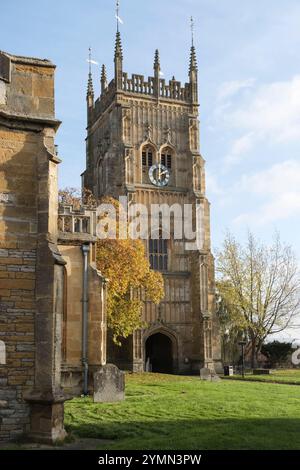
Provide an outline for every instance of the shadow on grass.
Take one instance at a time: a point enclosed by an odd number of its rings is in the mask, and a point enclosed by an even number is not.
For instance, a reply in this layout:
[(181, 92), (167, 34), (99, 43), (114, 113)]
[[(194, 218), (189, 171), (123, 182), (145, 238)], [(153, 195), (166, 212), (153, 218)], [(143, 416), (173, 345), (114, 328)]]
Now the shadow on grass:
[(111, 441), (104, 444), (99, 445), (99, 449), (116, 450), (132, 449), (139, 450), (143, 449), (152, 450), (229, 450), (233, 449), (248, 450), (292, 450), (300, 449), (300, 419), (257, 419), (253, 418), (245, 419), (217, 419), (174, 420), (166, 421), (155, 420), (119, 422), (115, 421), (109, 423), (105, 422), (81, 423), (69, 424), (67, 430), (82, 438), (93, 438)]

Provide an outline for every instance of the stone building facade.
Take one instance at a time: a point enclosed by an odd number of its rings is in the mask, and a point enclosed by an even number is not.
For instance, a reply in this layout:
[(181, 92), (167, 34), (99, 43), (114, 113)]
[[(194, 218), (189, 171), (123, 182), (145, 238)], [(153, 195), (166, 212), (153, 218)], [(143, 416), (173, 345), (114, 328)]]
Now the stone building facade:
[[(62, 386), (67, 393), (80, 394), (85, 390), (83, 369), (86, 369), (87, 387), (89, 391), (93, 388), (93, 373), (106, 364), (106, 287), (107, 283), (96, 267), (96, 211), (90, 208), (82, 207), (78, 209), (66, 204), (59, 205), (58, 222), (59, 237), (58, 242), (58, 248), (66, 264), (64, 272), (64, 300), (62, 330)], [(83, 334), (86, 334), (86, 353), (83, 347)], [(86, 299), (87, 303), (86, 316), (83, 307)], [(86, 275), (86, 283), (83, 282)]]
[[(137, 331), (121, 348), (116, 348), (110, 343), (107, 360), (117, 363), (120, 367), (137, 371), (146, 370), (181, 373), (199, 371), (200, 365), (220, 369), (220, 346), (218, 324), (215, 314), (215, 295), (214, 264), (210, 244), (210, 206), (205, 194), (205, 162), (199, 151), (198, 92), (198, 74), (195, 47), (191, 47), (189, 75), (189, 82), (183, 85), (174, 78), (168, 82), (161, 77), (159, 52), (155, 52), (154, 76), (147, 79), (142, 75), (135, 74), (130, 77), (123, 69), (123, 53), (119, 30), (116, 37), (114, 62), (115, 72), (113, 80), (108, 84), (106, 70), (103, 65), (101, 79), (101, 96), (95, 100), (91, 73), (88, 80), (87, 109), (86, 170), (82, 176), (84, 188), (92, 191), (96, 199), (108, 194), (114, 197), (127, 196), (129, 207), (134, 203), (142, 203), (149, 208), (154, 204), (179, 205), (182, 209), (185, 204), (192, 204), (194, 220), (197, 206), (202, 206), (201, 228), (204, 242), (200, 249), (186, 251), (185, 239), (176, 239), (173, 224), (170, 230), (170, 240), (163, 240), (164, 235), (160, 234), (159, 239), (146, 241), (145, 245), (152, 267), (163, 272), (165, 284), (165, 296), (159, 307), (145, 300), (143, 318), (149, 327)], [(157, 172), (165, 174), (165, 181), (155, 180)]]
[(63, 396), (60, 385), (60, 364), (61, 358), (60, 335), (62, 312), (62, 282), (64, 263), (57, 249), (57, 168), (59, 160), (56, 154), (54, 140), (56, 131), (60, 123), (55, 119), (54, 104), (54, 80), (55, 66), (49, 61), (0, 53), (0, 160), (1, 164), (0, 185), (0, 290), (1, 302), (0, 325), (0, 338), (6, 348), (6, 361), (0, 365), (0, 439), (11, 439), (30, 431), (32, 436), (49, 441), (63, 438), (65, 434), (63, 423)]
[(85, 209), (75, 212), (72, 207), (61, 207), (58, 219), (58, 198), (57, 175), (59, 161), (55, 145), (55, 135), (60, 123), (55, 117), (54, 84), (55, 67), (50, 61), (18, 56), (0, 52), (0, 440), (13, 440), (26, 433), (34, 440), (50, 443), (63, 439), (66, 434), (63, 426), (65, 391), (72, 397), (82, 392), (86, 376), (88, 390), (92, 385), (91, 378), (93, 371), (105, 364), (106, 340), (105, 281), (95, 267), (95, 213)]

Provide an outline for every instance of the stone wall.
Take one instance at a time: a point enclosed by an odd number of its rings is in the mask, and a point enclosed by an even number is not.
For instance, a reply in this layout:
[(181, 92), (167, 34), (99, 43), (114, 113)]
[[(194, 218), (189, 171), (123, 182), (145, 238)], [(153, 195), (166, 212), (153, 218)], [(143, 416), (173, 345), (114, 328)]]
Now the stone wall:
[(93, 386), (92, 376), (94, 371), (106, 364), (106, 281), (96, 267), (96, 241), (95, 230), (96, 210), (82, 208), (76, 211), (70, 206), (60, 205), (59, 210), (58, 224), (59, 228), (59, 250), (65, 262), (65, 297), (63, 325), (62, 385), (65, 390), (73, 395), (83, 394), (83, 350), (82, 346), (83, 338), (83, 279), (84, 263), (83, 246), (89, 246), (88, 259), (88, 284), (87, 288), (88, 310), (88, 349), (89, 389), (91, 390)]
[(34, 309), (35, 265), (36, 251), (32, 250), (24, 251), (15, 241), (15, 248), (0, 250), (0, 280), (1, 292), (0, 336), (6, 346), (6, 364), (0, 365), (0, 420), (1, 424), (0, 439), (15, 438), (29, 428), (29, 407), (23, 400), (23, 392), (32, 388), (34, 381)]
[[(58, 330), (60, 318), (60, 296), (62, 260), (56, 247), (57, 231), (57, 165), (59, 161), (55, 153), (54, 138), (59, 124), (54, 115), (54, 77), (55, 67), (50, 61), (14, 56), (0, 52), (0, 340), (5, 344), (6, 360), (0, 362), (0, 440), (13, 439), (29, 431), (49, 443), (63, 436), (63, 402), (60, 392), (60, 335)], [(52, 408), (55, 408), (57, 423), (53, 422)]]

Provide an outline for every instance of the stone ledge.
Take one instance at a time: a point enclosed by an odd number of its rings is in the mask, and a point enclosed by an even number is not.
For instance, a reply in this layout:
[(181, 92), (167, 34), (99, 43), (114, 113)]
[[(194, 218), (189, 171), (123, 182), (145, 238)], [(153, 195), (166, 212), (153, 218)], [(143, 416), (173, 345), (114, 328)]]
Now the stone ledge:
[[(19, 128), (17, 122), (21, 122), (25, 123), (26, 129), (30, 130), (34, 132), (40, 132), (41, 128), (48, 127), (54, 128), (56, 132), (62, 122), (54, 118), (30, 115), (15, 114), (7, 112), (2, 109), (0, 111), (0, 124), (15, 130)], [(8, 125), (7, 121), (12, 123)]]
[(37, 390), (33, 390), (33, 391), (28, 392), (23, 395), (24, 400), (30, 404), (38, 404), (47, 405), (64, 403), (64, 402), (74, 398), (66, 394), (62, 391), (58, 391), (57, 393), (51, 391), (45, 392), (41, 392)]
[(0, 50), (0, 54), (2, 54), (9, 58), (12, 62), (30, 65), (36, 65), (45, 67), (56, 68), (55, 64), (53, 64), (50, 60), (46, 59), (42, 59), (33, 57), (30, 57), (15, 55)]

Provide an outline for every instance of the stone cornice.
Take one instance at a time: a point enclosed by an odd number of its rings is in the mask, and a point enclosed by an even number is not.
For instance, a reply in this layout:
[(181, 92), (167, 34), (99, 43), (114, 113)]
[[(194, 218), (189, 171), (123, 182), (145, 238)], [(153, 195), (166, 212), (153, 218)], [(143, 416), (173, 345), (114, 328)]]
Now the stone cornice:
[(138, 190), (145, 190), (158, 193), (159, 192), (163, 192), (164, 194), (171, 193), (180, 193), (189, 194), (191, 189), (187, 188), (183, 188), (172, 186), (170, 186), (163, 188), (156, 187), (151, 184), (143, 184), (137, 183), (133, 186)]
[(47, 153), (49, 160), (57, 164), (63, 163), (62, 162), (62, 160), (56, 155), (55, 155), (48, 150), (46, 146), (45, 149)]
[(27, 65), (39, 66), (51, 68), (56, 68), (55, 64), (54, 64), (50, 61), (46, 59), (41, 59), (32, 57), (28, 57), (16, 55), (11, 54), (0, 50), (0, 54), (2, 54), (9, 58), (13, 63), (17, 63)]
[(48, 127), (55, 129), (56, 132), (62, 122), (56, 119), (46, 118), (35, 116), (25, 115), (21, 115), (9, 113), (3, 110), (0, 110), (0, 124), (8, 128), (13, 129), (19, 129), (36, 132), (40, 132), (43, 128)]

